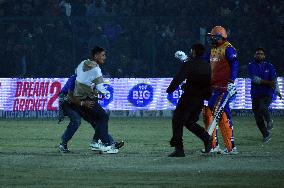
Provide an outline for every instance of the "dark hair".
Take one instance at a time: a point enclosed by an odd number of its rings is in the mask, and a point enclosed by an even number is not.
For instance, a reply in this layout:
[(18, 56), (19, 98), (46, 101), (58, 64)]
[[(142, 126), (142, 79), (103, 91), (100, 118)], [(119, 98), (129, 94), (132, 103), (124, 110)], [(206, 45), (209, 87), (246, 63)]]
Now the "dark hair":
[(101, 47), (97, 46), (96, 46), (92, 49), (91, 53), (92, 57), (93, 57), (97, 54), (102, 52), (106, 50), (105, 49)]
[(203, 56), (203, 55), (205, 51), (205, 46), (200, 43), (195, 43), (197, 44), (193, 44), (191, 48), (191, 49), (195, 51), (196, 57), (198, 57)]
[(265, 52), (264, 48), (260, 47), (259, 47), (257, 48), (256, 48), (255, 52), (259, 51), (263, 51), (265, 54)]

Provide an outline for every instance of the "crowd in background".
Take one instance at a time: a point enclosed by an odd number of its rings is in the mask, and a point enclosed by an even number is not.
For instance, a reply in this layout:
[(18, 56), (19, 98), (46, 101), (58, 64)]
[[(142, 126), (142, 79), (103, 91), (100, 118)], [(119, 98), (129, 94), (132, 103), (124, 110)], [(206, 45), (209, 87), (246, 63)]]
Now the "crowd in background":
[(103, 71), (107, 77), (172, 77), (178, 67), (178, 62), (173, 57), (176, 50), (188, 51), (190, 46), (195, 42), (200, 41), (206, 44), (205, 35), (214, 25), (223, 25), (229, 33), (229, 41), (238, 49), (240, 68), (239, 77), (246, 77), (246, 66), (253, 57), (256, 47), (261, 46), (266, 49), (269, 61), (277, 68), (278, 75), (284, 75), (284, 70), (281, 65), (283, 58), (282, 54), (284, 43), (283, 33), (284, 29), (284, 1), (278, 0), (252, 0), (248, 1), (242, 0), (203, 0), (180, 0), (176, 1), (170, 0), (0, 0), (0, 60), (1, 64), (0, 77), (67, 77), (74, 72), (75, 67), (84, 59), (88, 58), (92, 47), (98, 45), (104, 47), (107, 51), (107, 60)]

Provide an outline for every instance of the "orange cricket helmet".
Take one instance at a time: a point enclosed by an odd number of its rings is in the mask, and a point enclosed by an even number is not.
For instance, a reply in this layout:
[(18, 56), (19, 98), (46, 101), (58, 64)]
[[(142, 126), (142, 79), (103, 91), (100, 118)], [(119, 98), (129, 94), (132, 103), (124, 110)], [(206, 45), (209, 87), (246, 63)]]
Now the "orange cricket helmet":
[(209, 34), (210, 35), (220, 35), (224, 38), (227, 38), (227, 33), (224, 27), (220, 26), (217, 26), (213, 27), (213, 28)]

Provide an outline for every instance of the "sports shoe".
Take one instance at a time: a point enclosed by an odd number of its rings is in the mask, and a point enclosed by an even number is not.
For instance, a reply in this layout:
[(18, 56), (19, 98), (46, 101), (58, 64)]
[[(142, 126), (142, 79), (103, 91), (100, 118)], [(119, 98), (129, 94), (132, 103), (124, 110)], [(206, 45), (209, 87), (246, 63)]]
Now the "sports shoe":
[(268, 143), (271, 139), (271, 134), (269, 132), (268, 136), (264, 137), (263, 139), (263, 143)]
[(123, 147), (125, 143), (123, 142), (125, 141), (121, 141), (119, 142), (115, 142), (114, 145), (116, 149), (119, 149)]
[(90, 145), (92, 151), (98, 151), (105, 152), (111, 149), (112, 146), (106, 146), (103, 142), (102, 144), (101, 140), (98, 140), (98, 142), (94, 141), (92, 141), (92, 143)]
[(116, 148), (115, 149), (115, 145), (112, 145), (111, 148), (106, 151), (101, 151), (102, 154), (117, 154), (119, 150)]
[(267, 130), (269, 131), (273, 129), (273, 120), (269, 120), (271, 121), (267, 122)]
[(70, 151), (67, 146), (67, 144), (64, 144), (60, 143), (59, 148), (58, 146), (59, 152), (64, 153), (69, 153)]
[(100, 151), (100, 147), (98, 142), (94, 140), (89, 144), (91, 145), (89, 145), (91, 150), (94, 151)]
[(220, 151), (222, 152), (218, 154), (229, 155), (234, 155), (238, 154), (237, 147), (235, 147), (230, 151), (229, 152), (227, 148), (222, 151)]
[(174, 150), (170, 155), (169, 153), (168, 157), (185, 157), (185, 155), (184, 150)]
[[(219, 145), (215, 146), (217, 147), (211, 148), (210, 153), (218, 153), (222, 152), (222, 151)], [(204, 153), (206, 153), (204, 148), (203, 150), (202, 148), (201, 152)]]

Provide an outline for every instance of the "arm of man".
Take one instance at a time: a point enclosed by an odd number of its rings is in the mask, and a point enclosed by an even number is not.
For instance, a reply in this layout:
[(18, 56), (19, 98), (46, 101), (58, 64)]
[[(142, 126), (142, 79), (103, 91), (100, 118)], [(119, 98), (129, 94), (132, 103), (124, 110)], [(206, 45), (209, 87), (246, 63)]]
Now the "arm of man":
[(227, 81), (233, 83), (234, 83), (234, 82), (237, 77), (238, 73), (238, 66), (239, 66), (238, 64), (237, 53), (235, 49), (232, 47), (230, 46), (226, 49), (225, 54), (227, 60), (228, 60), (230, 67), (231, 72), (230, 76), (230, 80)]
[(225, 54), (226, 58), (228, 61), (230, 66), (230, 70), (231, 72), (230, 77), (228, 81), (227, 92), (228, 90), (229, 94), (231, 97), (235, 95), (236, 93), (236, 87), (234, 83), (235, 79), (237, 78), (238, 72), (238, 64), (237, 53), (235, 49), (231, 46), (230, 46), (226, 49)]
[(256, 77), (257, 77), (259, 81), (260, 77), (257, 76), (256, 73), (255, 69), (252, 62), (250, 62), (247, 67), (247, 71), (248, 75), (252, 82), (253, 83), (257, 84), (256, 81), (258, 80), (254, 80), (255, 78)]
[(276, 72), (272, 64), (268, 64), (269, 74), (270, 72), (269, 80), (263, 79), (261, 77), (260, 84), (261, 85), (262, 85), (273, 88), (274, 90), (275, 88), (275, 86), (277, 78)]
[(74, 91), (75, 86), (75, 82), (77, 74), (76, 76), (75, 74), (71, 76), (67, 81), (61, 90), (61, 94), (62, 93), (66, 95), (68, 94), (68, 90), (70, 90)]
[(87, 100), (83, 100), (83, 101), (79, 99), (74, 96), (73, 91), (70, 91), (69, 89), (68, 94), (68, 101), (72, 104), (76, 105), (77, 106), (81, 106), (83, 107), (90, 108), (94, 107), (95, 102), (93, 101)]
[[(258, 75), (255, 68), (251, 62), (248, 66), (248, 73), (249, 77), (252, 81), (253, 84), (261, 85), (273, 88), (275, 87), (275, 80), (271, 79), (272, 80), (265, 80), (263, 79), (259, 76)], [(274, 72), (273, 75), (275, 74), (275, 70), (271, 70)]]
[(81, 106), (81, 100), (77, 98), (74, 96), (74, 92), (70, 90), (68, 92), (68, 96), (67, 94), (68, 98), (68, 102), (78, 106)]
[(102, 77), (101, 69), (98, 67), (96, 67), (95, 70), (96, 78), (91, 82), (93, 83), (92, 86), (93, 91), (95, 89), (101, 94), (104, 96), (107, 94), (107, 90), (105, 88), (103, 84), (104, 84), (103, 75)]
[(67, 98), (69, 103), (71, 103), (78, 106), (84, 106), (88, 108), (91, 108), (93, 106), (93, 102), (91, 101), (82, 101), (74, 96), (74, 92), (75, 86), (76, 75), (72, 75), (72, 77), (68, 80), (66, 84), (68, 89)]
[(168, 87), (166, 91), (168, 93), (173, 93), (178, 86), (186, 79), (186, 75), (188, 70), (187, 71), (188, 67), (188, 64), (189, 62), (185, 63), (184, 63), (179, 71), (175, 76)]
[(100, 94), (104, 95), (108, 92), (107, 91), (104, 86), (103, 83), (104, 85), (103, 77), (101, 76), (92, 81), (93, 85), (92, 83), (92, 89), (96, 89)]

